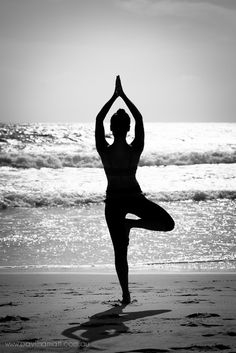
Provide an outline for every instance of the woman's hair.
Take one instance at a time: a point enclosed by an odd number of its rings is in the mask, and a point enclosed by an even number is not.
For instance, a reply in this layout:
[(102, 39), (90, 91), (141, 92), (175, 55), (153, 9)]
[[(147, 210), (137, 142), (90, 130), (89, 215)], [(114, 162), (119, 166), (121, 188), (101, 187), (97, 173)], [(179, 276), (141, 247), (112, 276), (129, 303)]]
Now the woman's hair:
[(129, 131), (130, 127), (130, 118), (129, 116), (124, 109), (118, 109), (116, 113), (112, 115), (110, 122), (110, 125), (111, 131), (116, 131), (125, 132)]

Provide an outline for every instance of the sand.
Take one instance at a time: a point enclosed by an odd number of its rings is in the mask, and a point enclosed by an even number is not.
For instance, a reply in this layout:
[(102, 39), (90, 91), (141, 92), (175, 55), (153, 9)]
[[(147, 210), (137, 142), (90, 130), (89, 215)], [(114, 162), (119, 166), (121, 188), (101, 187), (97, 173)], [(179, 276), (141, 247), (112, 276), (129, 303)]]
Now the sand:
[(0, 310), (1, 340), (0, 352), (93, 352), (97, 350), (101, 352), (153, 352), (236, 352), (236, 275), (223, 273), (213, 274), (130, 274), (130, 288), (133, 300), (131, 304), (123, 307), (118, 300), (121, 296), (119, 285), (115, 274), (38, 273), (23, 273), (19, 274), (0, 274), (1, 292)]

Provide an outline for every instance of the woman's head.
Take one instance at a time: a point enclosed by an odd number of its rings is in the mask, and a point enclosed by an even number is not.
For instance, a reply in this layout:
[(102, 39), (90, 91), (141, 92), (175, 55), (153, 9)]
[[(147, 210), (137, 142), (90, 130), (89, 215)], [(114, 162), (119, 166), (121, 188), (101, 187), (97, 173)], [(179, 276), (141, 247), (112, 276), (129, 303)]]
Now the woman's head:
[(113, 133), (114, 137), (116, 135), (126, 135), (130, 128), (130, 118), (129, 116), (124, 109), (120, 109), (111, 117), (110, 124), (110, 128)]

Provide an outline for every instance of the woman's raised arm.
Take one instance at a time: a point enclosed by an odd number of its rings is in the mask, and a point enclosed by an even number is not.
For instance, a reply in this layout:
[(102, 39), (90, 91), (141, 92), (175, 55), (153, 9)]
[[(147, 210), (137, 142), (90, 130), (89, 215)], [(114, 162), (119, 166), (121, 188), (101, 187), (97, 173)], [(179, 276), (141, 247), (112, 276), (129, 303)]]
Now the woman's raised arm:
[(116, 89), (117, 93), (124, 101), (132, 114), (135, 121), (135, 137), (131, 145), (136, 148), (142, 151), (144, 146), (144, 132), (143, 119), (141, 114), (137, 108), (126, 95), (123, 90), (119, 76), (117, 76), (116, 85)]
[(98, 114), (96, 118), (95, 130), (95, 134), (96, 148), (99, 154), (103, 150), (108, 146), (108, 143), (105, 138), (105, 134), (103, 122), (105, 118), (113, 103), (114, 103), (118, 96), (116, 89), (115, 90), (115, 91), (111, 98), (108, 101), (103, 107)]

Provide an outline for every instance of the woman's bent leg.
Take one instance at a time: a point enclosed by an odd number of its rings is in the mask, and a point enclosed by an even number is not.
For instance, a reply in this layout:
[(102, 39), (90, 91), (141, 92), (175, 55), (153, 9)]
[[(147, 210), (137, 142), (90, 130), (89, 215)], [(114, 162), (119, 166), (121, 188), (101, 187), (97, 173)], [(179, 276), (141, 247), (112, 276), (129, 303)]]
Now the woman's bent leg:
[(141, 218), (137, 220), (127, 219), (126, 218), (126, 222), (129, 228), (144, 228), (149, 230), (160, 231), (169, 231), (173, 230), (175, 225), (174, 221), (170, 215), (163, 208), (151, 201), (142, 196), (134, 200), (131, 204), (129, 208), (129, 213), (132, 213)]
[(117, 274), (122, 290), (123, 298), (122, 302), (126, 304), (130, 302), (130, 295), (128, 285), (128, 265), (127, 256), (129, 239), (125, 224), (125, 213), (121, 212), (120, 208), (112, 204), (106, 204), (105, 210), (105, 214), (106, 220), (111, 237), (114, 249), (115, 261), (115, 265)]

